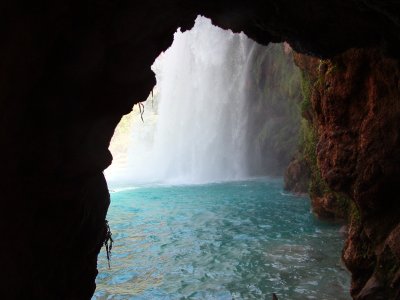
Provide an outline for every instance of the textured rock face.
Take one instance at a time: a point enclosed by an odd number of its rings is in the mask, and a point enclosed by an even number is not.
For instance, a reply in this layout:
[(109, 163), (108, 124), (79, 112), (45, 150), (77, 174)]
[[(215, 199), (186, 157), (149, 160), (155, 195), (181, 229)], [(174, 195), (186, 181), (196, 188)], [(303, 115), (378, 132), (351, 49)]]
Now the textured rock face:
[[(96, 258), (106, 233), (105, 217), (109, 201), (109, 196), (102, 172), (111, 162), (111, 156), (107, 148), (115, 127), (122, 115), (130, 111), (133, 104), (146, 99), (155, 82), (150, 66), (159, 53), (168, 47), (177, 28), (190, 29), (197, 14), (209, 15), (217, 25), (237, 31), (242, 30), (260, 43), (287, 40), (296, 51), (328, 57), (354, 46), (363, 47), (373, 45), (382, 49), (386, 54), (399, 57), (399, 4), (395, 1), (354, 0), (325, 2), (314, 0), (292, 1), (285, 0), (273, 1), (145, 1), (87, 1), (67, 0), (36, 2), (19, 0), (1, 2), (0, 7), (2, 42), (0, 48), (0, 133), (2, 210), (1, 225), (4, 245), (0, 249), (4, 289), (1, 296), (6, 299), (89, 299), (95, 287)], [(398, 229), (394, 231), (398, 215), (398, 205), (393, 195), (398, 195), (398, 106), (394, 105), (398, 99), (397, 62), (383, 57), (377, 52), (352, 52), (360, 65), (350, 69), (369, 76), (360, 79), (346, 72), (347, 76), (329, 79), (338, 89), (337, 102), (331, 102), (323, 94), (316, 107), (321, 133), (325, 130), (318, 148), (318, 158), (323, 176), (333, 188), (346, 192), (356, 201), (362, 213), (362, 225), (354, 226), (344, 256), (355, 277), (354, 294), (358, 293), (368, 278), (376, 278), (365, 285), (380, 290), (380, 274), (365, 266), (365, 256), (357, 256), (358, 248), (373, 244), (372, 267), (378, 266), (377, 261), (388, 251), (398, 258)], [(357, 90), (359, 97), (348, 98)], [(352, 136), (359, 125), (360, 130), (357, 136)], [(370, 72), (361, 72), (366, 67)], [(337, 123), (338, 128), (330, 128)]]
[(307, 194), (308, 190), (310, 178), (310, 169), (306, 161), (298, 158), (294, 158), (290, 163), (286, 170), (284, 178), (285, 182), (285, 186), (283, 187), (287, 190), (297, 194)]
[[(397, 249), (400, 242), (398, 231), (400, 220), (400, 212), (398, 208), (398, 200), (400, 189), (400, 139), (399, 135), (400, 121), (400, 66), (398, 61), (384, 57), (380, 51), (375, 49), (351, 50), (329, 60), (320, 60), (297, 54), (296, 60), (298, 64), (311, 78), (313, 83), (310, 96), (314, 117), (313, 121), (318, 137), (316, 152), (318, 165), (323, 179), (334, 191), (347, 194), (356, 204), (349, 213), (350, 219), (349, 235), (343, 253), (343, 259), (353, 275), (352, 294), (355, 299), (397, 299), (400, 295), (400, 257)], [(335, 209), (335, 199), (329, 199), (329, 195), (322, 198), (313, 199), (314, 208), (322, 214)]]

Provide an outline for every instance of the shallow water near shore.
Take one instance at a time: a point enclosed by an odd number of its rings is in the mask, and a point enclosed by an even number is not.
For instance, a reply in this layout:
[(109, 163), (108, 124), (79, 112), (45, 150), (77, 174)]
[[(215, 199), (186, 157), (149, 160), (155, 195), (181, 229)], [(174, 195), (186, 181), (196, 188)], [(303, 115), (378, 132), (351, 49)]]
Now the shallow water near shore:
[(349, 295), (350, 277), (340, 260), (343, 237), (339, 231), (340, 225), (318, 221), (311, 213), (308, 198), (294, 196), (283, 192), (281, 179), (261, 178), (247, 181), (218, 183), (201, 185), (182, 185), (110, 186), (112, 202), (107, 215), (113, 234), (114, 243), (112, 251), (111, 269), (108, 269), (104, 248), (99, 256), (99, 274), (96, 281), (97, 289), (93, 299), (270, 299), (273, 292), (281, 299), (323, 299), (330, 300), (351, 299)]

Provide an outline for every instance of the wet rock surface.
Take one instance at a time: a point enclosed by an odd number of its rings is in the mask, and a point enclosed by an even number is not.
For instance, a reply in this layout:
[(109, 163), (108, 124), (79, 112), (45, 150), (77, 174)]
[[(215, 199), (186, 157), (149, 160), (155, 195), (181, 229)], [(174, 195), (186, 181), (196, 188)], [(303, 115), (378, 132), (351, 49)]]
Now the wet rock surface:
[[(313, 114), (313, 122), (318, 136), (316, 149), (317, 165), (323, 179), (331, 191), (346, 194), (353, 202), (345, 208), (350, 222), (349, 233), (343, 253), (343, 259), (353, 276), (351, 295), (356, 299), (397, 299), (399, 295), (399, 287), (395, 284), (400, 261), (396, 246), (400, 241), (397, 235), (397, 229), (400, 219), (397, 200), (399, 192), (400, 176), (398, 165), (400, 154), (399, 150), (400, 142), (398, 132), (400, 116), (399, 64), (397, 60), (387, 58), (378, 49), (367, 49), (359, 50), (351, 49), (340, 55), (328, 60), (319, 60), (302, 55), (296, 57), (297, 64), (312, 78), (311, 95), (311, 102)], [(340, 202), (336, 204), (329, 191), (321, 197), (312, 197), (313, 207), (317, 214), (324, 217), (341, 209)]]

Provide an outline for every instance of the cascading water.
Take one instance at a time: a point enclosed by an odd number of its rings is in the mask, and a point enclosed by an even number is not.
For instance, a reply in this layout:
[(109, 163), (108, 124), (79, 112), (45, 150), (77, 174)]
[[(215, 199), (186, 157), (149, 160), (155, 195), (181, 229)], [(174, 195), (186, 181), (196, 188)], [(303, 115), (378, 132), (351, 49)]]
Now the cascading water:
[[(193, 29), (183, 33), (179, 31), (175, 34), (172, 46), (156, 60), (152, 68), (157, 78), (157, 88), (156, 102), (159, 109), (152, 109), (152, 101), (147, 101), (145, 108), (144, 125), (136, 120), (133, 125), (133, 136), (128, 151), (127, 162), (123, 171), (110, 169), (106, 174), (109, 180), (115, 179), (138, 182), (199, 183), (242, 179), (248, 176), (246, 153), (247, 112), (246, 105), (246, 80), (251, 53), (255, 43), (241, 34), (235, 34), (213, 26), (209, 20), (203, 17), (198, 17)], [(119, 178), (113, 175), (119, 173)]]

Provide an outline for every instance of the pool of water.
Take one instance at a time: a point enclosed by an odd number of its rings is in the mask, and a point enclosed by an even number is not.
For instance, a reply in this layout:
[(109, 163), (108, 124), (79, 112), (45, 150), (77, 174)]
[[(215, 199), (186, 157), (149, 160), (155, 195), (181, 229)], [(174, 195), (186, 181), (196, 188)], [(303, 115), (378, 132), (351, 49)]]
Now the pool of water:
[(104, 248), (99, 256), (99, 274), (96, 281), (97, 289), (93, 299), (272, 299), (272, 293), (276, 293), (280, 299), (349, 299), (349, 275), (340, 260), (343, 237), (339, 232), (340, 225), (318, 221), (310, 212), (310, 204), (307, 198), (294, 196), (283, 192), (281, 180), (264, 178), (255, 180), (199, 185), (167, 186), (161, 185), (115, 188), (111, 192), (112, 200), (108, 215), (114, 241), (111, 264), (109, 270)]

